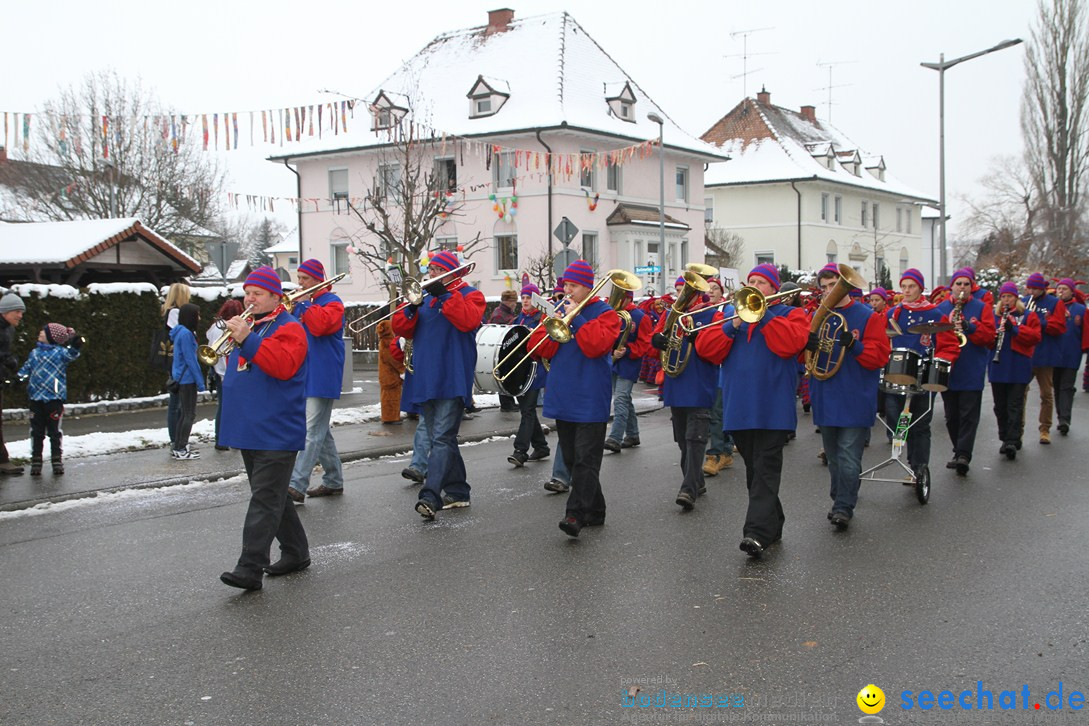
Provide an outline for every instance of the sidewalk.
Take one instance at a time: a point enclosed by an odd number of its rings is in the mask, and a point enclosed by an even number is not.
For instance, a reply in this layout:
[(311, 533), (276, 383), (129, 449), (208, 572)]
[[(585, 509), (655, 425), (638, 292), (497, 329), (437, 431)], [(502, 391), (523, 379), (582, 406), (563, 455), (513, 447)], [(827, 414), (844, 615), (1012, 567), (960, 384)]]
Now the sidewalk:
[[(101, 493), (130, 489), (166, 487), (197, 481), (217, 480), (245, 474), (238, 451), (216, 451), (210, 441), (195, 444), (203, 456), (200, 460), (180, 461), (170, 459), (168, 447), (161, 447), (92, 456), (65, 458), (65, 476), (53, 478), (47, 461), (42, 477), (26, 475), (0, 478), (0, 512), (27, 509), (41, 504), (95, 496)], [(335, 426), (334, 434), (341, 459), (345, 462), (411, 452), (416, 422), (405, 420), (402, 425), (383, 425), (379, 421)], [(494, 407), (486, 408), (461, 424), (459, 443), (481, 441), (495, 436), (510, 437), (516, 434), (520, 418), (518, 413), (504, 413)], [(103, 415), (101, 420), (75, 427), (65, 422), (66, 435), (73, 435), (72, 428), (124, 431), (123, 425), (132, 424), (132, 412)], [(637, 413), (643, 414), (662, 408), (656, 397), (640, 393), (634, 399)], [(165, 410), (152, 408), (146, 414), (163, 422), (165, 429)], [(197, 418), (214, 416), (215, 407), (202, 407)], [(353, 399), (364, 403), (362, 394), (351, 394), (339, 407), (350, 405)], [(541, 422), (554, 428), (554, 422), (542, 418)], [(5, 438), (9, 430), (5, 424)]]

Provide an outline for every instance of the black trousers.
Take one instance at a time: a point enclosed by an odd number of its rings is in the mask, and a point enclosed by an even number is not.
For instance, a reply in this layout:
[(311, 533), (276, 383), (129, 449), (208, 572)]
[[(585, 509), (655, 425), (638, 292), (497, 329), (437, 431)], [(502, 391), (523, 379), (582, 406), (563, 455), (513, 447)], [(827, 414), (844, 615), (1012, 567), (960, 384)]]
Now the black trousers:
[(571, 475), (571, 488), (566, 507), (566, 516), (573, 517), (582, 523), (603, 521), (606, 513), (606, 503), (602, 492), (599, 475), (604, 450), (607, 422), (581, 423), (557, 420), (560, 451)]
[(991, 382), (994, 411), (997, 423), (999, 438), (1003, 444), (1012, 444), (1021, 449), (1024, 421), (1024, 403), (1027, 384), (1017, 383), (999, 383)]
[(536, 450), (548, 450), (549, 447), (537, 414), (537, 405), (542, 389), (535, 389), (528, 392), (517, 399), (521, 417), (519, 428), (514, 441), (514, 449), (523, 453), (528, 453), (530, 445)]
[(945, 414), (946, 426), (953, 449), (954, 457), (964, 456), (971, 461), (980, 418), (982, 398), (982, 391), (955, 391), (949, 390), (942, 393)]
[(1053, 385), (1056, 411), (1058, 423), (1069, 426), (1071, 422), (1072, 407), (1076, 389), (1077, 369), (1055, 367), (1053, 371)]
[(746, 465), (746, 481), (749, 499), (743, 533), (744, 537), (753, 537), (765, 547), (781, 538), (785, 515), (779, 496), (784, 448), (790, 432), (783, 430), (753, 430), (731, 431), (736, 446)]
[(187, 449), (191, 431), (195, 421), (197, 397), (197, 384), (180, 384), (178, 392), (178, 400), (179, 410), (174, 439), (172, 445), (174, 450), (179, 451)]
[(694, 499), (699, 496), (699, 490), (705, 486), (705, 479), (703, 471), (703, 462), (709, 437), (710, 419), (710, 409), (701, 407), (670, 407), (674, 439), (681, 451), (680, 465), (683, 476), (681, 491), (687, 493)]
[(274, 538), (279, 541), (282, 556), (290, 560), (304, 560), (309, 558), (308, 542), (305, 531), (287, 491), (298, 451), (241, 450), (243, 461), (250, 482), (251, 496), (243, 528), (242, 552), (235, 570), (260, 578), (264, 567), (270, 564), (270, 548)]
[[(929, 465), (931, 444), (931, 423), (933, 415), (933, 402), (932, 393), (911, 394), (912, 427), (908, 430), (907, 443), (908, 464), (914, 469)], [(891, 429), (895, 430), (899, 417), (905, 406), (906, 395), (886, 393), (886, 420)], [(925, 410), (925, 414), (920, 413)]]
[(31, 447), (32, 461), (41, 462), (43, 457), (44, 439), (48, 436), (50, 443), (52, 461), (59, 462), (62, 458), (62, 441), (63, 433), (61, 428), (64, 406), (64, 402), (60, 400), (38, 401), (31, 400), (28, 404), (31, 415)]
[(2, 418), (3, 408), (3, 398), (2, 387), (0, 387), (0, 463), (7, 463), (10, 459), (3, 436)]

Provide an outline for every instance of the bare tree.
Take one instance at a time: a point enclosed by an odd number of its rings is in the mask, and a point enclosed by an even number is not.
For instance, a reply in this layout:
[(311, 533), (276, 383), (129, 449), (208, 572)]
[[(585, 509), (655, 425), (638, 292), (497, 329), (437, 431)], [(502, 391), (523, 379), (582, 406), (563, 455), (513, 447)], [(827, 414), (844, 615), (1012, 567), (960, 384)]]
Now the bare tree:
[(1035, 199), (1030, 227), (1033, 232), (1034, 258), (1053, 267), (1070, 271), (1083, 260), (1085, 252), (1086, 172), (1089, 165), (1089, 34), (1089, 15), (1085, 0), (1039, 0), (1037, 21), (1026, 49), (1025, 60), (1026, 80), (1023, 94), (1021, 120), (1026, 150), (1025, 157)]
[(706, 240), (709, 251), (707, 256), (709, 264), (723, 268), (737, 268), (741, 263), (744, 252), (744, 238), (736, 233), (720, 227), (711, 227), (706, 234)]
[(201, 152), (195, 120), (169, 112), (137, 82), (132, 86), (111, 71), (86, 76), (81, 85), (62, 90), (57, 98), (46, 103), (38, 120), (36, 137), (25, 163), (18, 166), (17, 179), (7, 180), (27, 202), (21, 213), (23, 219), (56, 221), (138, 216), (144, 224), (170, 239), (207, 235), (207, 230), (215, 226), (223, 177), (211, 155)]
[(523, 264), (523, 269), (529, 276), (531, 281), (539, 287), (547, 295), (551, 286), (550, 281), (554, 279), (553, 266), (555, 258), (555, 254), (550, 254), (546, 251), (539, 255), (528, 259)]
[[(416, 127), (403, 122), (395, 131), (399, 134), (399, 139), (380, 155), (376, 176), (366, 188), (363, 209), (351, 204), (349, 208), (362, 224), (362, 229), (347, 232), (355, 252), (361, 261), (381, 279), (385, 279), (390, 262), (400, 267), (409, 277), (420, 278), (418, 261), (429, 249), (444, 227), (461, 215), (464, 205), (457, 201), (456, 160), (435, 162), (442, 142), (434, 138), (416, 139)], [(472, 240), (458, 241), (458, 251), (464, 256), (483, 243), (479, 232)]]

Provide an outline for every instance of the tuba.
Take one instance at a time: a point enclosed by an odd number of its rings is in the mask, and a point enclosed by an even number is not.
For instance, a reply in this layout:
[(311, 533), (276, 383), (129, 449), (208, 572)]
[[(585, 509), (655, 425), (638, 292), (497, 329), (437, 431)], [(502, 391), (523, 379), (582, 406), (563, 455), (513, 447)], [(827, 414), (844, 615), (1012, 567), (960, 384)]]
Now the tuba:
[(845, 264), (838, 264), (839, 279), (834, 288), (823, 297), (813, 316), (809, 332), (818, 334), (818, 350), (814, 352), (807, 350), (805, 354), (805, 364), (808, 372), (814, 379), (824, 381), (835, 375), (839, 370), (845, 357), (846, 349), (840, 345), (838, 358), (832, 356), (840, 333), (847, 325), (845, 317), (834, 310), (841, 300), (853, 289), (863, 289), (867, 283), (856, 270)]
[(671, 377), (677, 377), (685, 370), (692, 351), (691, 345), (684, 349), (683, 343), (686, 336), (680, 322), (682, 316), (687, 315), (687, 309), (696, 296), (707, 292), (710, 288), (709, 284), (703, 276), (687, 269), (683, 274), (685, 286), (670, 309), (663, 327), (663, 332), (669, 338), (666, 347), (660, 353), (661, 366), (665, 374)]

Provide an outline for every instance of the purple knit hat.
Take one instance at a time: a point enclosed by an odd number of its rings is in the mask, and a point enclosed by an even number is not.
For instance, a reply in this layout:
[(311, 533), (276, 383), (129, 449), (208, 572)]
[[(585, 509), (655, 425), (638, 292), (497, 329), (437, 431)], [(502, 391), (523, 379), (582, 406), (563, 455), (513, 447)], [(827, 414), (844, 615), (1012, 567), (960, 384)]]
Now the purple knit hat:
[(324, 281), (326, 276), (323, 264), (318, 259), (308, 259), (298, 266), (298, 271), (309, 276), (319, 282)]
[(952, 275), (950, 279), (950, 286), (959, 278), (964, 277), (968, 278), (973, 285), (975, 285), (976, 281), (974, 270), (968, 266), (957, 270)]
[(778, 292), (781, 286), (778, 270), (774, 265), (766, 263), (758, 265), (751, 270), (748, 276), (757, 275), (767, 280), (773, 287)]
[(999, 294), (1010, 294), (1015, 296), (1019, 296), (1019, 291), (1016, 283), (1011, 281), (1007, 281), (1002, 284), (999, 290)]
[(436, 265), (441, 267), (448, 272), (456, 269), (461, 266), (459, 261), (456, 255), (448, 250), (444, 250), (434, 255), (428, 262), (429, 265)]
[(557, 278), (556, 284), (553, 290), (553, 294), (562, 294), (565, 292), (564, 287), (564, 279), (562, 276)]
[(876, 287), (868, 294), (873, 295), (878, 295), (884, 299), (887, 303), (890, 299), (891, 295), (885, 288), (881, 287)]
[(923, 274), (917, 268), (910, 268), (903, 273), (899, 281), (901, 283), (906, 279), (912, 280), (918, 284), (921, 289), (925, 289), (925, 282)]
[(818, 280), (819, 278), (826, 273), (830, 273), (838, 277), (839, 273), (838, 265), (835, 263), (829, 262), (818, 272), (817, 276)]
[(278, 296), (283, 296), (283, 291), (280, 279), (272, 268), (265, 266), (261, 266), (251, 272), (244, 281), (243, 285), (243, 289), (251, 285), (260, 287)]
[(592, 267), (585, 260), (579, 259), (571, 263), (564, 272), (563, 277), (564, 281), (585, 286), (586, 288), (594, 288), (594, 273)]
[(681, 285), (687, 284), (686, 283), (684, 276), (682, 275), (677, 278), (674, 284), (674, 287), (678, 287), (676, 286)]
[(1045, 290), (1047, 289), (1047, 283), (1044, 277), (1041, 273), (1037, 272), (1031, 274), (1025, 282), (1025, 287), (1030, 288)]
[(1077, 282), (1070, 278), (1063, 278), (1056, 284), (1061, 285), (1065, 285), (1072, 290), (1077, 290)]
[(531, 283), (522, 287), (519, 295), (524, 296), (535, 294), (540, 294), (540, 288), (536, 285)]

